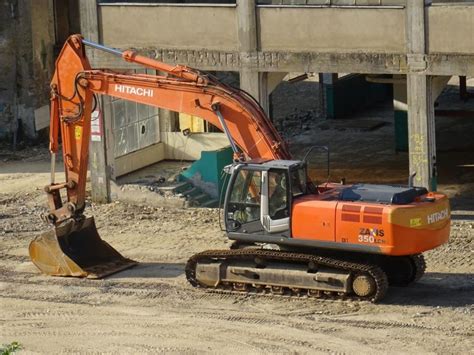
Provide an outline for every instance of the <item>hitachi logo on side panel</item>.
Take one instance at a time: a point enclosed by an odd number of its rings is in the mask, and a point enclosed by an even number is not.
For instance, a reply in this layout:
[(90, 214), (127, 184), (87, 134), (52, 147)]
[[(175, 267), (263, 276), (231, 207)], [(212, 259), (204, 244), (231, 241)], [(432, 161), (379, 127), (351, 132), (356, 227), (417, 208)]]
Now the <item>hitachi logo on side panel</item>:
[(427, 216), (427, 220), (428, 224), (436, 223), (437, 222), (447, 218), (449, 215), (448, 209), (447, 208), (443, 210), (442, 211), (431, 214)]
[(151, 89), (146, 89), (138, 87), (134, 87), (126, 85), (119, 84), (115, 84), (115, 91), (117, 92), (136, 95), (138, 96), (142, 96), (153, 97), (153, 90)]

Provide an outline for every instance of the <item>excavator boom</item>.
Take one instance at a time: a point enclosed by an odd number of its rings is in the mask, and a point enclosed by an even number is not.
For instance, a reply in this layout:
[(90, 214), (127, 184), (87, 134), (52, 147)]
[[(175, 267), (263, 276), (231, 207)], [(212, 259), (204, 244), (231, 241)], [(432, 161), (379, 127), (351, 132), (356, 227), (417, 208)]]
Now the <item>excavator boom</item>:
[[(85, 54), (83, 43), (92, 44), (84, 40), (78, 35), (69, 37), (56, 62), (56, 70), (52, 80), (50, 144), (50, 151), (55, 154), (58, 150), (59, 132), (62, 138), (68, 198), (79, 210), (83, 208), (89, 147), (91, 114), (93, 107), (93, 94), (106, 95), (200, 117), (218, 127), (222, 127), (218, 113), (224, 118), (231, 140), (241, 149), (240, 158), (289, 159), (290, 155), (284, 142), (257, 102), (245, 92), (220, 83), (211, 76), (183, 66), (172, 67), (163, 63), (135, 54), (130, 51), (120, 52), (111, 48), (112, 53), (120, 53), (124, 60), (135, 63), (167, 73), (167, 76), (136, 74), (124, 74), (103, 70), (92, 70)], [(95, 48), (105, 48), (100, 45), (94, 44)], [(49, 188), (55, 189), (56, 185)]]
[[(50, 211), (45, 218), (53, 225), (53, 229), (37, 237), (30, 245), (30, 255), (33, 261), (43, 272), (53, 275), (101, 277), (134, 265), (133, 261), (123, 257), (109, 245), (100, 239), (93, 218), (84, 218), (86, 182), (91, 124), (91, 115), (94, 108), (95, 94), (101, 94), (201, 117), (216, 126), (221, 127), (228, 137), (234, 150), (234, 158), (240, 161), (253, 158), (274, 159), (289, 159), (290, 155), (284, 142), (256, 100), (244, 91), (225, 85), (210, 75), (182, 65), (173, 66), (139, 55), (129, 50), (124, 52), (85, 40), (79, 35), (73, 35), (66, 41), (56, 62), (56, 68), (51, 84), (50, 148), (53, 168), (55, 156), (59, 149), (59, 137), (61, 137), (66, 181), (59, 183), (55, 182), (53, 170), (50, 185), (45, 187)], [(92, 69), (85, 53), (85, 45), (122, 57), (126, 61), (156, 70), (164, 75), (127, 74), (110, 71)], [(67, 199), (63, 202), (60, 190), (66, 190)]]

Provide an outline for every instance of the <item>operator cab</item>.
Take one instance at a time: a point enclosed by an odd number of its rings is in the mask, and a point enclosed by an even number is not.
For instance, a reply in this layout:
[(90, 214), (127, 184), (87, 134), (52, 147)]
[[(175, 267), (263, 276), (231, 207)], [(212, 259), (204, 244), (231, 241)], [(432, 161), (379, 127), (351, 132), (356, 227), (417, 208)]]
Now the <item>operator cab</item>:
[(290, 221), (292, 201), (301, 196), (307, 194), (307, 180), (306, 165), (303, 161), (285, 160), (274, 160), (262, 163), (240, 163), (227, 167), (226, 172), (232, 175), (230, 180), (226, 195), (224, 209), (226, 230), (231, 238), (233, 233), (237, 237), (252, 234), (266, 235), (275, 233), (275, 236), (282, 236), (290, 237)]

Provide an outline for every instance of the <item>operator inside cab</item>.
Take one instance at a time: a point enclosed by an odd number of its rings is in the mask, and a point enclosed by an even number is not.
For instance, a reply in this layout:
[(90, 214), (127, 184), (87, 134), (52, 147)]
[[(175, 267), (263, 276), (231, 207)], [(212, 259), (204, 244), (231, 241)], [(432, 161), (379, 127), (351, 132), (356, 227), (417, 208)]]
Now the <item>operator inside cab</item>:
[(277, 219), (284, 218), (288, 216), (288, 199), (287, 182), (286, 173), (283, 171), (280, 172), (276, 171), (270, 171), (269, 174), (269, 214), (272, 219)]

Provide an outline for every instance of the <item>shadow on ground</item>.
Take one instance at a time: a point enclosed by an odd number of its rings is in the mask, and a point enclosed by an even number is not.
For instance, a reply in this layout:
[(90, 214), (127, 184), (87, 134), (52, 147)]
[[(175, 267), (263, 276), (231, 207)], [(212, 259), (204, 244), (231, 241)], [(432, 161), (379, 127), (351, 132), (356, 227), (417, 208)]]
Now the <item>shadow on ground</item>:
[(119, 273), (112, 275), (106, 278), (109, 280), (128, 278), (172, 278), (180, 276), (184, 273), (185, 263), (173, 263), (151, 262), (141, 262), (132, 268), (122, 271)]
[(474, 305), (474, 278), (472, 273), (434, 273), (426, 273), (420, 281), (415, 284), (408, 287), (391, 287), (388, 292), (387, 296), (382, 303), (389, 304), (412, 305), (416, 305), (438, 307), (464, 307)]

